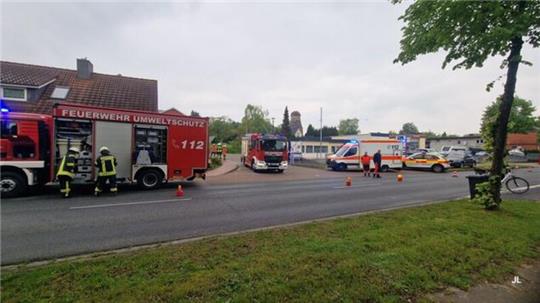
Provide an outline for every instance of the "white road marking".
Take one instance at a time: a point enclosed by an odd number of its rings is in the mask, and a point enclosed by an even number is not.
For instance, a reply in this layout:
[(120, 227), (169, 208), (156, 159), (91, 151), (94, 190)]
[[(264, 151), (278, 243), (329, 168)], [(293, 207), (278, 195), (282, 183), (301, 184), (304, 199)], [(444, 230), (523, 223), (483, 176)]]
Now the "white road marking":
[[(539, 188), (540, 186), (540, 184), (536, 185), (529, 186), (529, 189)], [(522, 190), (527, 188), (525, 187), (520, 187), (518, 188), (513, 189), (515, 190)], [(505, 189), (500, 192), (504, 193), (512, 193), (506, 189)]]
[(184, 198), (180, 199), (176, 199), (160, 200), (152, 201), (130, 202), (122, 203), (100, 204), (94, 205), (78, 206), (70, 207), (69, 209), (75, 210), (76, 209), (80, 209), (99, 208), (110, 207), (121, 206), (138, 205), (151, 204), (166, 203), (182, 201), (188, 201), (192, 199), (190, 198)]
[(377, 186), (383, 185), (383, 183), (373, 183), (371, 184), (354, 185), (348, 186), (341, 186), (331, 187), (334, 189), (354, 188), (366, 187)]

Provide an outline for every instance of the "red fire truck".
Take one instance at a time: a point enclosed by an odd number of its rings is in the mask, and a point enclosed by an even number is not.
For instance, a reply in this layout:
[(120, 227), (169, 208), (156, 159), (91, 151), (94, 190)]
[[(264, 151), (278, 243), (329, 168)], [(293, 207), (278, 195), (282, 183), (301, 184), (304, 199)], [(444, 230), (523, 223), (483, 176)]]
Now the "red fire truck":
[(18, 196), (30, 186), (55, 183), (55, 174), (62, 158), (70, 147), (77, 147), (81, 150), (74, 183), (93, 183), (97, 174), (93, 164), (101, 146), (107, 146), (118, 160), (117, 177), (119, 182), (136, 183), (145, 190), (159, 187), (163, 182), (179, 180), (192, 180), (196, 177), (204, 178), (208, 165), (208, 118), (172, 115), (69, 104), (56, 104), (51, 115), (23, 113), (10, 113), (3, 109), (1, 115), (1, 126), (0, 163), (1, 175), (0, 188), (3, 197)]
[(278, 135), (265, 135), (256, 133), (254, 134), (248, 134), (242, 138), (242, 150), (241, 160), (244, 165), (251, 168), (255, 172), (264, 170), (282, 172), (288, 167), (288, 154), (287, 141), (286, 137)]

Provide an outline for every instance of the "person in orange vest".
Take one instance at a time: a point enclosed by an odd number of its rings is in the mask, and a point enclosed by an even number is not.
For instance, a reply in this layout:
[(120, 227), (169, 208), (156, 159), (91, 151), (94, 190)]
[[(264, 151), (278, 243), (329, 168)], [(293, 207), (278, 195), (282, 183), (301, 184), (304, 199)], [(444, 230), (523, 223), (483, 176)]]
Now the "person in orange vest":
[(215, 143), (211, 145), (211, 156), (212, 158), (216, 156), (217, 154), (217, 146)]
[(365, 154), (361, 157), (361, 161), (363, 169), (364, 176), (370, 176), (370, 163), (371, 159), (366, 151)]
[(223, 160), (226, 160), (227, 152), (228, 152), (228, 148), (226, 144), (223, 144), (222, 149)]

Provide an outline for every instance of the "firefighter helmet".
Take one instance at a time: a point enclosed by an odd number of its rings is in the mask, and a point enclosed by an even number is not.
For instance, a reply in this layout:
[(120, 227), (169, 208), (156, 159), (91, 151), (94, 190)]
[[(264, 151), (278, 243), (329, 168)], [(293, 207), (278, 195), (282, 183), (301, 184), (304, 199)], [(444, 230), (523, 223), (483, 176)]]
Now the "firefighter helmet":
[(105, 151), (109, 151), (108, 147), (104, 146), (102, 146), (99, 150), (100, 154), (101, 153)]
[(80, 152), (79, 148), (75, 147), (71, 147), (67, 150), (70, 152), (76, 153), (80, 153)]

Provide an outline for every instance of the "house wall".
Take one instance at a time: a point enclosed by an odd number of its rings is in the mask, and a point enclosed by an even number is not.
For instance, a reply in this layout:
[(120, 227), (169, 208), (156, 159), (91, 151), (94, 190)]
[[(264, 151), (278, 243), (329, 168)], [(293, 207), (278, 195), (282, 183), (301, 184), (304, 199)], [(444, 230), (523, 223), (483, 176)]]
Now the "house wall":
[(462, 137), (458, 138), (449, 138), (429, 139), (429, 148), (439, 152), (443, 146), (462, 146), (470, 148), (484, 148), (484, 143), (482, 137)]
[(336, 152), (344, 143), (323, 141), (322, 144), (318, 141), (291, 141), (291, 152), (300, 153), (304, 159), (325, 159), (328, 154), (332, 154)]

